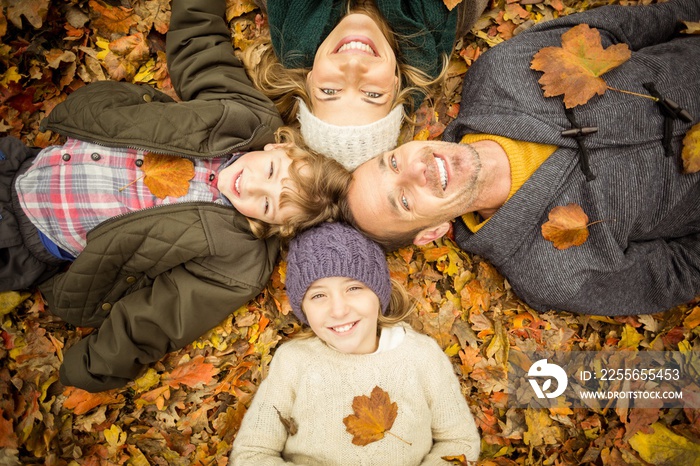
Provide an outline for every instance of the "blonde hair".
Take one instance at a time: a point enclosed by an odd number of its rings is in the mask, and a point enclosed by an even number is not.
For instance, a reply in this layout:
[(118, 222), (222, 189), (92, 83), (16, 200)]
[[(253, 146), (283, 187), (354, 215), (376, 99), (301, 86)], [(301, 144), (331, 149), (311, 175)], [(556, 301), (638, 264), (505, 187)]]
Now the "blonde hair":
[[(298, 98), (302, 100), (313, 113), (313, 105), (307, 84), (307, 76), (311, 68), (285, 68), (279, 60), (274, 51), (269, 37), (262, 37), (243, 52), (243, 60), (249, 75), (255, 86), (274, 102), (284, 121), (289, 125), (299, 125), (296, 118), (299, 110)], [(346, 14), (361, 13), (371, 17), (377, 24), (397, 57), (397, 75), (400, 79), (392, 105), (392, 109), (401, 104), (404, 104), (404, 117), (411, 121), (408, 117), (414, 110), (414, 97), (419, 96), (423, 98), (432, 95), (434, 87), (443, 82), (447, 74), (448, 57), (444, 55), (441, 73), (434, 79), (427, 73), (416, 67), (400, 62), (400, 38), (392, 31), (390, 26), (373, 2), (355, 2), (348, 0)]]
[[(395, 325), (397, 323), (404, 321), (415, 309), (415, 303), (401, 283), (392, 278), (391, 281), (392, 289), (389, 303), (386, 312), (383, 314), (379, 311), (378, 320), (378, 330)], [(309, 326), (305, 326), (300, 331), (293, 335), (294, 338), (309, 338), (316, 335)]]
[(341, 200), (346, 197), (352, 177), (350, 173), (337, 161), (314, 152), (305, 147), (298, 132), (289, 127), (281, 127), (275, 133), (277, 142), (285, 145), (284, 150), (292, 161), (289, 170), (289, 177), (283, 186), (280, 196), (280, 207), (292, 206), (300, 210), (284, 221), (283, 225), (272, 225), (257, 219), (248, 218), (253, 234), (262, 239), (277, 234), (286, 239), (291, 237), (306, 229), (325, 221), (335, 220), (339, 217)]

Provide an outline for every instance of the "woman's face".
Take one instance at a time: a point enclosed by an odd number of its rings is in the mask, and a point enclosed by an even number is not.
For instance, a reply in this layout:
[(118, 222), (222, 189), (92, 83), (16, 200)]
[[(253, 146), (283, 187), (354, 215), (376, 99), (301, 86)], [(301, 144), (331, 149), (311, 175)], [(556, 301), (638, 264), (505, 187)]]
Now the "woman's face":
[(313, 67), (307, 77), (307, 81), (314, 115), (327, 123), (344, 126), (369, 124), (386, 116), (392, 108), (398, 82), (396, 60), (395, 54), (376, 22), (365, 14), (354, 13), (344, 17), (320, 45), (316, 53)]

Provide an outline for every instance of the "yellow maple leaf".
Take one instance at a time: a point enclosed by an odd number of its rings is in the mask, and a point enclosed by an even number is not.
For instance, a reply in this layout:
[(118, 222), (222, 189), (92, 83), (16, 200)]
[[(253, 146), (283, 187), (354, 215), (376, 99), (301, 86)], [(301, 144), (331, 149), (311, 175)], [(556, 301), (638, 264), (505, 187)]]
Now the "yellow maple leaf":
[(629, 441), (630, 446), (647, 462), (659, 466), (683, 465), (688, 466), (700, 466), (700, 444), (692, 442), (686, 438), (673, 432), (660, 422), (656, 422), (651, 426), (653, 433), (649, 434), (639, 431), (632, 436)]

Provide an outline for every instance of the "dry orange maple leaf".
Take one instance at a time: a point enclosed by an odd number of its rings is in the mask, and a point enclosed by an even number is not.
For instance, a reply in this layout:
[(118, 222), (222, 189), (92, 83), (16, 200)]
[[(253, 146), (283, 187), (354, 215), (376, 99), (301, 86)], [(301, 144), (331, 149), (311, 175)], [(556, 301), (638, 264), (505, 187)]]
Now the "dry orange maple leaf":
[(376, 385), (368, 398), (364, 395), (354, 397), (352, 406), (354, 414), (346, 416), (343, 420), (347, 431), (353, 435), (352, 444), (360, 446), (364, 446), (384, 438), (385, 433), (391, 434), (410, 445), (409, 443), (389, 431), (393, 425), (398, 412), (398, 405), (390, 400), (388, 393)]
[(63, 394), (67, 397), (63, 404), (63, 408), (73, 409), (73, 415), (79, 415), (84, 414), (96, 407), (102, 405), (119, 403), (123, 401), (122, 395), (114, 391), (106, 391), (95, 393), (91, 393), (75, 387), (67, 387)]
[(600, 76), (627, 61), (631, 56), (631, 52), (627, 44), (614, 44), (603, 50), (599, 31), (584, 24), (580, 24), (562, 34), (562, 47), (545, 47), (535, 54), (531, 62), (531, 69), (544, 72), (543, 76), (538, 81), (542, 86), (545, 97), (564, 95), (564, 103), (567, 109), (587, 103), (594, 95), (602, 95), (609, 88), (604, 80)]
[(578, 204), (571, 203), (565, 206), (558, 206), (554, 208), (549, 212), (548, 221), (544, 223), (541, 227), (542, 234), (545, 239), (552, 242), (557, 249), (562, 250), (574, 246), (579, 246), (587, 240), (589, 235), (588, 227), (601, 221), (588, 223), (588, 217), (583, 210)]
[(688, 174), (700, 171), (700, 122), (689, 129), (683, 140), (683, 148), (681, 153), (683, 164), (684, 172)]
[(198, 355), (190, 361), (176, 367), (168, 374), (164, 375), (163, 379), (165, 384), (177, 389), (181, 384), (190, 387), (195, 387), (200, 384), (205, 385), (209, 384), (218, 373), (220, 371), (213, 364), (205, 362), (204, 356)]

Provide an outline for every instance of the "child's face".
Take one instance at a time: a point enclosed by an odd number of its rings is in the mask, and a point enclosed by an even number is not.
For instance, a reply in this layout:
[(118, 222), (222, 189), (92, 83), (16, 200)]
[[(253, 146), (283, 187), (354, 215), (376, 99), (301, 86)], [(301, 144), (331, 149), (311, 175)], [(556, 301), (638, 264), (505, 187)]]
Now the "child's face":
[(307, 291), (302, 302), (302, 307), (311, 328), (317, 336), (330, 346), (343, 353), (356, 354), (367, 354), (376, 351), (378, 341), (377, 332), (380, 303), (376, 294), (369, 288), (361, 282), (347, 277), (328, 277), (314, 281)]
[(255, 151), (246, 153), (219, 173), (217, 184), (218, 189), (233, 205), (239, 212), (247, 217), (260, 220), (272, 225), (280, 225), (295, 212), (295, 207), (290, 206), (280, 209), (280, 195), (284, 184), (288, 179), (291, 160), (281, 145), (273, 144), (267, 144), (263, 151)]

